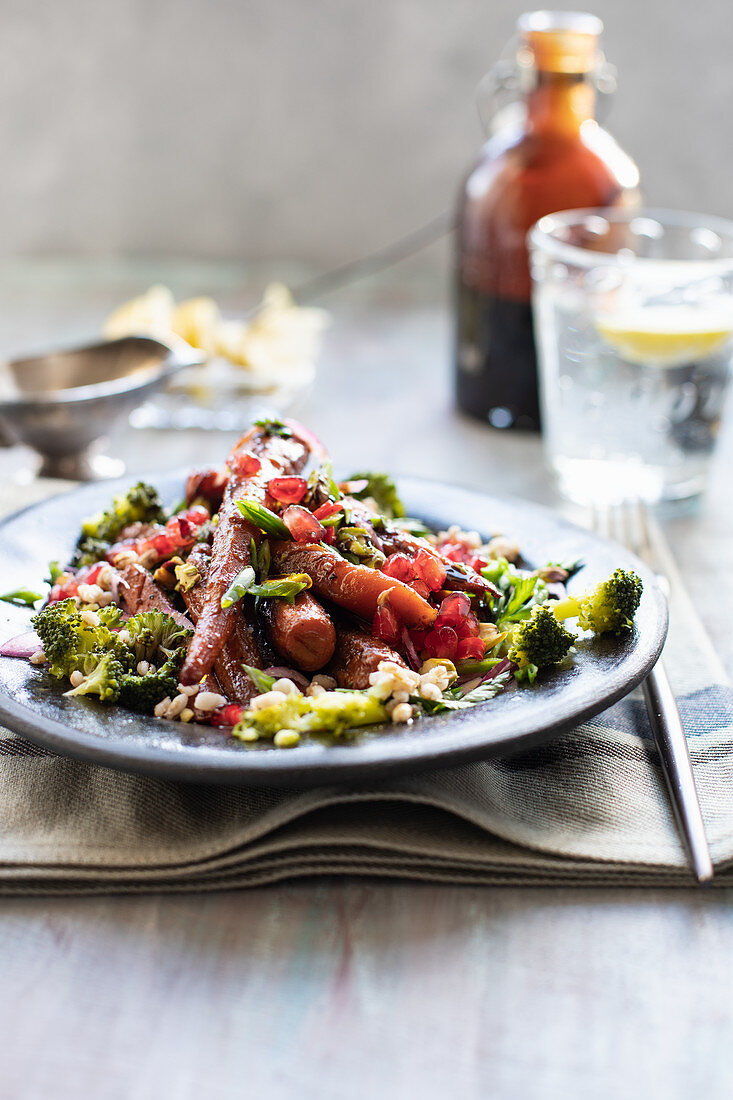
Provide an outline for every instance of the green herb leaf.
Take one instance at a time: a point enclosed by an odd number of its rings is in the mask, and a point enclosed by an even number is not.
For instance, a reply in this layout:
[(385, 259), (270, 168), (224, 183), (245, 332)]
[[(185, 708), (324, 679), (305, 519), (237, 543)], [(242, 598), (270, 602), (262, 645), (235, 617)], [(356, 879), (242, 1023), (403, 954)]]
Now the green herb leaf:
[(395, 526), (416, 537), (425, 537), (433, 534), (432, 530), (420, 519), (412, 517), (398, 517), (395, 522)]
[(256, 579), (255, 571), (250, 565), (241, 570), (224, 594), (221, 599), (221, 609), (227, 609), (231, 607), (245, 596), (252, 588)]
[(507, 672), (485, 681), (466, 694), (462, 695), (452, 692), (444, 693), (442, 701), (435, 701), (425, 700), (418, 696), (413, 696), (412, 701), (420, 705), (426, 713), (432, 715), (440, 712), (467, 709), (488, 701), (500, 693), (506, 685), (511, 675)]
[(266, 507), (255, 502), (246, 500), (238, 500), (236, 504), (242, 516), (265, 533), (281, 539), (287, 539), (291, 537), (288, 528), (279, 516)]
[(391, 477), (385, 473), (365, 472), (359, 472), (351, 475), (348, 481), (366, 480), (367, 484), (364, 489), (352, 494), (357, 499), (369, 498), (373, 499), (379, 511), (391, 518), (398, 518), (405, 517), (406, 513), (405, 508), (398, 495), (395, 484)]
[(271, 436), (278, 436), (284, 438), (292, 438), (294, 432), (281, 420), (275, 419), (262, 418), (254, 421), (254, 424)]
[(243, 664), (243, 669), (252, 681), (260, 693), (271, 691), (276, 679), (261, 670), (254, 667)]
[(31, 608), (44, 597), (42, 595), (25, 588), (19, 588), (0, 596), (0, 600), (16, 606), (22, 606)]
[(532, 599), (538, 580), (537, 576), (520, 576), (514, 581), (511, 595), (505, 608), (501, 611), (497, 624), (520, 621), (529, 617), (532, 607)]

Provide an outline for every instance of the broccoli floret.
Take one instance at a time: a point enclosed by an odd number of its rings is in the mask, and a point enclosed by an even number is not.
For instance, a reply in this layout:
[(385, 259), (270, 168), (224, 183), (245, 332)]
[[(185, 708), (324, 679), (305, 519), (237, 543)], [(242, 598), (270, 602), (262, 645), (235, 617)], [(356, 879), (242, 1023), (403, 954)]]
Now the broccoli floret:
[(54, 666), (60, 667), (61, 671), (53, 673), (59, 676), (66, 675), (65, 668), (70, 656), (76, 653), (79, 645), (82, 624), (74, 599), (68, 599), (49, 604), (33, 617), (31, 622), (42, 643), (44, 652), (54, 672)]
[[(123, 623), (122, 611), (113, 604), (96, 612), (99, 625), (90, 625), (83, 618), (72, 599), (47, 605), (33, 620), (53, 675), (59, 678), (66, 678), (79, 671), (85, 679), (66, 695), (97, 695), (103, 702), (115, 702), (136, 712), (151, 713), (158, 702), (167, 696), (177, 694), (178, 672), (185, 650), (183, 643), (193, 632), (178, 625), (170, 615), (157, 611), (145, 612), (131, 618), (126, 625), (130, 635), (130, 643), (121, 641), (117, 630)], [(161, 667), (143, 675), (135, 674), (137, 662), (143, 660), (160, 661)]]
[(359, 472), (352, 475), (347, 481), (354, 481), (367, 480), (367, 485), (362, 489), (351, 494), (354, 498), (363, 500), (369, 498), (373, 500), (379, 512), (390, 518), (406, 517), (406, 510), (399, 496), (394, 482), (390, 476), (384, 473), (364, 472)]
[(137, 613), (127, 621), (126, 628), (130, 636), (129, 644), (133, 651), (136, 662), (143, 660), (158, 664), (171, 659), (178, 655), (193, 631), (180, 625), (167, 613), (157, 610)]
[(120, 683), (124, 678), (124, 668), (113, 652), (108, 652), (101, 655), (97, 654), (97, 660), (95, 666), (85, 677), (82, 682), (65, 693), (66, 696), (89, 695), (95, 695), (105, 702), (114, 702), (118, 700), (120, 689)]
[(610, 577), (578, 598), (568, 597), (554, 604), (554, 614), (559, 619), (578, 617), (579, 627), (599, 634), (608, 633), (617, 635), (629, 632), (632, 628), (634, 615), (639, 605), (642, 593), (642, 582), (635, 573), (618, 568)]
[(83, 619), (72, 598), (49, 604), (33, 617), (32, 623), (41, 641), (52, 675), (62, 678), (77, 670), (85, 676), (89, 675), (96, 666), (102, 653), (110, 651), (120, 659), (124, 649), (115, 630), (122, 623), (122, 613), (118, 607), (110, 606), (97, 612), (98, 626), (91, 625)]
[(141, 676), (131, 674), (123, 675), (119, 683), (119, 693), (117, 701), (122, 707), (141, 713), (152, 714), (156, 705), (166, 697), (174, 697), (178, 692), (177, 661), (167, 661), (159, 669), (151, 671)]
[(165, 523), (166, 515), (156, 489), (152, 486), (140, 481), (125, 494), (114, 498), (109, 508), (91, 517), (84, 521), (72, 564), (78, 566), (92, 563), (103, 559), (107, 550), (123, 528), (136, 522), (151, 523)]
[(82, 535), (79, 539), (70, 564), (75, 567), (80, 567), (93, 564), (104, 560), (107, 552), (111, 544), (98, 539)]
[(165, 522), (166, 515), (156, 489), (152, 486), (140, 481), (125, 494), (114, 498), (110, 508), (85, 520), (82, 525), (82, 535), (109, 542), (125, 527), (135, 522), (156, 523)]
[(574, 635), (564, 627), (547, 604), (542, 604), (535, 607), (528, 618), (518, 623), (511, 633), (508, 654), (509, 659), (518, 665), (517, 679), (525, 678), (533, 683), (539, 669), (556, 664), (563, 660), (576, 640)]

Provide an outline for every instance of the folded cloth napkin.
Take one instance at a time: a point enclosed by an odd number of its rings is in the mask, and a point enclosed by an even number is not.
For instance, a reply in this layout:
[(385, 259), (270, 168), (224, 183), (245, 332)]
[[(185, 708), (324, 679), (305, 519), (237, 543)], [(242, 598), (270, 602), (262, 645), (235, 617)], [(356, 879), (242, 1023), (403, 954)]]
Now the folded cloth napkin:
[[(539, 748), (513, 756), (379, 783), (301, 790), (248, 789), (172, 782), (122, 773), (53, 755), (8, 731), (0, 731), (0, 894), (198, 891), (250, 886), (319, 874), (375, 875), (454, 883), (545, 885), (693, 885), (673, 820), (641, 697), (638, 691), (594, 719)], [(664, 656), (686, 727), (719, 886), (733, 882), (733, 692), (677, 576), (672, 575), (671, 628)], [(51, 490), (40, 482), (32, 491), (37, 498)]]

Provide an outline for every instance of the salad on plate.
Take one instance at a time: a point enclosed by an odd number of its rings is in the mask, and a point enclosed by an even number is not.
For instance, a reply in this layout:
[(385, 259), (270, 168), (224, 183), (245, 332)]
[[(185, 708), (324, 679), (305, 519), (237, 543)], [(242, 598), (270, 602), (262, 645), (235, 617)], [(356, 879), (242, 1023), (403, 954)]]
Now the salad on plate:
[(48, 594), (20, 589), (1, 598), (33, 608), (30, 631), (2, 646), (1, 655), (27, 658), (55, 679), (68, 695), (184, 723), (207, 723), (245, 746), (290, 749), (306, 739), (346, 740), (352, 731), (369, 726), (397, 729), (426, 721), (434, 714), (484, 705), (505, 690), (529, 690), (544, 670), (572, 661), (577, 629), (595, 635), (629, 635), (641, 596), (641, 580), (622, 568), (579, 597), (568, 595), (564, 584), (582, 562), (549, 562), (531, 568), (505, 533), (487, 538), (455, 526), (436, 532), (407, 515), (390, 476), (363, 471), (337, 482), (325, 447), (308, 429), (293, 420), (257, 420), (238, 441), (221, 467), (191, 471), (181, 502), (167, 509), (153, 486), (140, 481), (102, 512), (84, 519), (73, 555), (68, 564), (51, 563)]

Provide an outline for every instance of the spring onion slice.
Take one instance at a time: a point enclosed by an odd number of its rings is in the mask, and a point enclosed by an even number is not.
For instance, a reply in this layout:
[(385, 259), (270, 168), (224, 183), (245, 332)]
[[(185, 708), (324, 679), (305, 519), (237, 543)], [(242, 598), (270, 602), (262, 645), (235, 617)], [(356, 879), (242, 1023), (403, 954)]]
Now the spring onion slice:
[(275, 682), (275, 678), (257, 668), (243, 664), (243, 669), (252, 681), (259, 692), (264, 693), (271, 690)]
[(17, 606), (32, 607), (43, 598), (43, 595), (26, 588), (20, 588), (0, 595), (0, 600)]
[(247, 566), (237, 575), (222, 597), (221, 602), (221, 609), (227, 609), (231, 607), (245, 596), (252, 588), (256, 579), (255, 571), (251, 566)]

